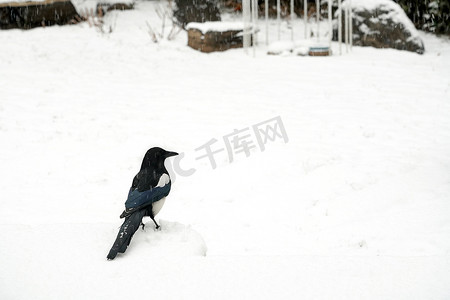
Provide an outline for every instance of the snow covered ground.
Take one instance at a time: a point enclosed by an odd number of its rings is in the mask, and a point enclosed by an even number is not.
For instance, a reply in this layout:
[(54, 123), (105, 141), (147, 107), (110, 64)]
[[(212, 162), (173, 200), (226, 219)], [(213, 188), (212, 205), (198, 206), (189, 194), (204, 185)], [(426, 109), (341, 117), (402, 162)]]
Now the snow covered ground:
[[(265, 46), (258, 47), (255, 59), (240, 48), (221, 53), (202, 54), (187, 47), (186, 32), (182, 32), (172, 41), (151, 42), (146, 21), (159, 31), (161, 23), (153, 10), (157, 2), (137, 2), (135, 11), (113, 12), (104, 19), (114, 32), (105, 35), (85, 23), (72, 26), (0, 31), (0, 267), (0, 299), (133, 299), (141, 297), (160, 299), (450, 299), (450, 41), (421, 33), (427, 50), (424, 55), (394, 50), (355, 47), (349, 55), (326, 57), (267, 56)], [(154, 232), (148, 219), (145, 231), (138, 230), (126, 254), (106, 262), (106, 256), (115, 238), (128, 189), (146, 150), (156, 145), (185, 154), (179, 167), (197, 170), (190, 176), (175, 175), (172, 190), (159, 216), (163, 231)], [(235, 152), (231, 163), (227, 149), (213, 155), (217, 166), (214, 170), (207, 158), (195, 159), (205, 154), (203, 146), (214, 139), (213, 151), (226, 148), (224, 138), (238, 129), (255, 146), (248, 155)], [(268, 140), (262, 152), (252, 126), (279, 116), (289, 139)], [(299, 20), (295, 28), (300, 37), (304, 31)], [(286, 23), (281, 27), (286, 38), (290, 36)], [(276, 24), (271, 24), (272, 37), (276, 37)]]

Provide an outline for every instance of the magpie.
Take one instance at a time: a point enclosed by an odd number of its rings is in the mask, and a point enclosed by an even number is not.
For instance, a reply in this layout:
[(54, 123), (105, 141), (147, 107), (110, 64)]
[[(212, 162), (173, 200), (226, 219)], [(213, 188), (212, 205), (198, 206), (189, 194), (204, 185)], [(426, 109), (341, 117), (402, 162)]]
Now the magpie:
[(142, 220), (144, 216), (149, 216), (155, 224), (157, 230), (160, 228), (159, 224), (155, 221), (155, 217), (161, 209), (165, 201), (165, 197), (169, 194), (171, 187), (171, 182), (169, 174), (164, 165), (165, 158), (177, 155), (179, 153), (167, 151), (158, 147), (153, 147), (147, 151), (143, 159), (140, 170), (134, 178), (125, 203), (125, 209), (120, 216), (120, 218), (125, 218), (114, 243), (107, 257), (108, 261), (114, 259), (118, 253), (124, 253), (131, 241), (132, 237), (141, 224), (144, 227)]

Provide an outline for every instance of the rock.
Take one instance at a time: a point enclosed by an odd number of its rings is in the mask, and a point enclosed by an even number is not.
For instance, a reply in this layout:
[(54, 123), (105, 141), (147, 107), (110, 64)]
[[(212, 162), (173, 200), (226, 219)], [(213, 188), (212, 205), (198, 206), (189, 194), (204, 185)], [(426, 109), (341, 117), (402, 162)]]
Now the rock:
[(174, 10), (174, 16), (180, 25), (184, 28), (188, 23), (195, 22), (201, 22), (199, 23), (214, 21), (221, 21), (220, 14), (218, 4), (218, 0), (175, 0), (176, 7)]
[(188, 29), (188, 46), (196, 50), (207, 53), (218, 51), (224, 51), (233, 48), (243, 48), (243, 39), (241, 35), (242, 31), (211, 32), (204, 33), (196, 29)]
[(80, 20), (80, 16), (79, 16), (70, 0), (48, 0), (44, 1), (13, 2), (5, 3), (0, 3), (0, 29), (10, 29), (14, 28), (27, 29), (43, 26), (60, 25), (75, 23), (77, 19)]
[[(353, 16), (353, 45), (360, 46), (371, 46), (377, 48), (391, 48), (415, 52), (421, 54), (425, 52), (424, 44), (420, 37), (418, 32), (401, 7), (391, 0), (352, 0), (351, 5)], [(346, 0), (342, 5), (343, 9), (342, 24), (343, 31), (342, 36), (343, 42), (345, 37), (344, 23), (345, 15), (345, 7), (351, 4)], [(333, 31), (333, 40), (338, 40), (337, 23)], [(340, 12), (337, 10), (336, 18)]]
[(98, 12), (100, 11), (100, 9), (104, 16), (107, 12), (109, 12), (115, 10), (130, 10), (134, 9), (134, 3), (99, 3), (98, 2), (96, 11)]
[(188, 46), (196, 50), (207, 53), (218, 51), (223, 51), (234, 48), (243, 48), (243, 23), (235, 22), (230, 23), (224, 22), (213, 22), (197, 23), (190, 23), (185, 27), (188, 31)]

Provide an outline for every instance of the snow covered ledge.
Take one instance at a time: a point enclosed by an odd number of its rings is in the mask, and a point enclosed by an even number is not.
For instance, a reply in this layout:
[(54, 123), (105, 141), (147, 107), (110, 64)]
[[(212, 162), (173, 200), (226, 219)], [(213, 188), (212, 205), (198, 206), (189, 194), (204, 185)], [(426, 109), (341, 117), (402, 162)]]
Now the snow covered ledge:
[(191, 22), (185, 27), (188, 32), (188, 46), (196, 50), (207, 53), (217, 51), (223, 51), (234, 48), (243, 48), (243, 32), (244, 26), (243, 22), (209, 22), (201, 23)]
[[(391, 0), (355, 0), (349, 1), (347, 0), (342, 3), (343, 11), (342, 9), (343, 16), (342, 20), (345, 20), (345, 8), (351, 6), (353, 17), (353, 45), (364, 46), (370, 46), (378, 48), (391, 48), (415, 52), (423, 55), (425, 50), (423, 42), (416, 28), (403, 10), (398, 4)], [(333, 39), (337, 40), (337, 25), (333, 34)], [(340, 12), (336, 11), (336, 18)]]

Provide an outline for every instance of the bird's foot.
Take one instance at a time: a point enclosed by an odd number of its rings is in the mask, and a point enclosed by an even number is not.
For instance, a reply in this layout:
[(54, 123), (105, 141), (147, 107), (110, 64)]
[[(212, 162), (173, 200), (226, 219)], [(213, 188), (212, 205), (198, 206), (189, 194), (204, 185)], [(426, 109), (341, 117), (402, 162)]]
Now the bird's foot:
[(145, 225), (142, 221), (140, 225), (142, 226), (142, 230), (144, 230), (145, 226)]
[(151, 218), (154, 223), (156, 227), (155, 226), (155, 231), (160, 231), (160, 229), (161, 231), (160, 226), (156, 221), (153, 216)]

